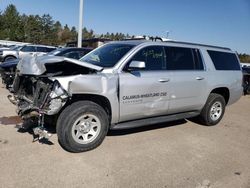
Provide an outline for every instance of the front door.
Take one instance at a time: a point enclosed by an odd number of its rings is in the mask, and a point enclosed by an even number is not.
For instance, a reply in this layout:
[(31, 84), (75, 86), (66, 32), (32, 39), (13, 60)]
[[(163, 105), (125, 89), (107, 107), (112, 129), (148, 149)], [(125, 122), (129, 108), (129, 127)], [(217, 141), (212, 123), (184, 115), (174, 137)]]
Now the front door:
[[(150, 46), (139, 50), (129, 62), (124, 70), (119, 76), (119, 86), (120, 94), (119, 92), (120, 112), (120, 122), (125, 121), (142, 118), (155, 116), (164, 115), (168, 113), (170, 87), (169, 83), (171, 82), (169, 73), (167, 73), (166, 68), (165, 55), (164, 48), (160, 46)], [(128, 70), (129, 64), (132, 61), (144, 61), (146, 66), (144, 70)]]

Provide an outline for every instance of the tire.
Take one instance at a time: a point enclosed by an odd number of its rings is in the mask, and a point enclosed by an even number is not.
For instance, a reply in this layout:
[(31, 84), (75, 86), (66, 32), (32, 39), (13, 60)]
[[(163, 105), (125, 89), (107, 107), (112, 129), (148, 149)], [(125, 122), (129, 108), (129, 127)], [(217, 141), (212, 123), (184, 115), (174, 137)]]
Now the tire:
[(16, 57), (12, 56), (7, 56), (6, 58), (5, 56), (4, 62), (16, 59)]
[(107, 134), (109, 127), (109, 119), (107, 114), (103, 108), (97, 104), (93, 102), (89, 101), (78, 101), (66, 107), (58, 117), (56, 129), (58, 137), (58, 140), (61, 146), (66, 150), (70, 152), (74, 152), (75, 153), (88, 151), (93, 149), (97, 147), (102, 143), (104, 139)]
[(200, 116), (197, 118), (199, 119), (201, 124), (208, 126), (212, 126), (218, 124), (222, 118), (224, 114), (226, 105), (224, 97), (220, 95), (215, 93), (211, 93), (208, 98), (206, 103), (202, 110)]

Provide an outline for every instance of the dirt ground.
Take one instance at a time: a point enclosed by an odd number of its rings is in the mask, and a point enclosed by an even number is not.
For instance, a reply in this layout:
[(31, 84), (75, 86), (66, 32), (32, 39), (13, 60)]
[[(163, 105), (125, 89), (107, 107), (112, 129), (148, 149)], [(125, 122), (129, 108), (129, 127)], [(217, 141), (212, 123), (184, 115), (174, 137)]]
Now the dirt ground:
[(8, 92), (0, 84), (0, 187), (6, 188), (11, 187), (98, 187), (125, 187), (184, 188), (250, 188), (250, 96), (243, 97), (235, 104), (227, 108), (225, 115), (222, 121), (219, 125), (212, 127), (206, 127), (186, 120), (126, 131), (114, 131), (110, 132), (101, 146), (94, 150), (89, 152), (77, 154), (68, 153), (62, 149), (58, 143), (56, 133), (51, 137), (51, 143), (45, 143), (33, 142), (33, 137), (31, 133), (18, 131), (15, 125), (20, 121), (16, 115), (14, 106), (7, 99)]

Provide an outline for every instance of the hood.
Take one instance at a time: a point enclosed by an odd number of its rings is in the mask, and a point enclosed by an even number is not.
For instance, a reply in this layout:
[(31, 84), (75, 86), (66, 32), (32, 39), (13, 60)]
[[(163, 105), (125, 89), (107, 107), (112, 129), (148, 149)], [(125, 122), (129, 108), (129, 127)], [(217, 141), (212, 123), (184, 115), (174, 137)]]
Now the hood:
[(13, 52), (17, 52), (17, 50), (9, 49), (0, 49), (0, 51), (4, 51), (11, 52), (9, 51)]
[(17, 68), (20, 72), (21, 74), (30, 75), (41, 75), (45, 73), (46, 71), (46, 67), (45, 65), (49, 64), (53, 64), (63, 62), (71, 63), (94, 70), (99, 71), (103, 70), (103, 67), (98, 66), (94, 65), (88, 63), (73, 59), (63, 57), (55, 56), (37, 56), (33, 57), (25, 57), (18, 63)]

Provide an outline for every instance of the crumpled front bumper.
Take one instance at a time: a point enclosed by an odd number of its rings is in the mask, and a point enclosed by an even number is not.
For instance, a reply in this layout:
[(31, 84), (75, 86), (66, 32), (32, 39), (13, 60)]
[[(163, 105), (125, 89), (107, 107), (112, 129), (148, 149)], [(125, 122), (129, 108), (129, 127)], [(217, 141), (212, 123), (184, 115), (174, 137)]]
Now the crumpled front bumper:
[(61, 86), (57, 81), (46, 83), (40, 80), (36, 81), (36, 86), (32, 98), (19, 93), (15, 95), (15, 97), (8, 99), (15, 99), (11, 101), (15, 103), (16, 103), (18, 108), (17, 107), (17, 111), (18, 115), (24, 118), (28, 118), (31, 116), (42, 114), (50, 115), (54, 115), (58, 113), (68, 100), (68, 95), (67, 93)]

